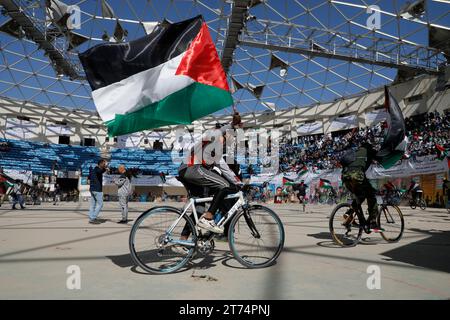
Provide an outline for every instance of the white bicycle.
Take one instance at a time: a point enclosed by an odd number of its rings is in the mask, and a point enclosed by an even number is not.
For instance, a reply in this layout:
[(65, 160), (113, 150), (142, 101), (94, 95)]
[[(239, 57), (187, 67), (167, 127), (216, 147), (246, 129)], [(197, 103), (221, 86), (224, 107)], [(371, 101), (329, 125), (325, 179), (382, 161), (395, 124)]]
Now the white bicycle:
[[(152, 273), (173, 273), (187, 264), (196, 252), (206, 255), (212, 252), (215, 247), (214, 239), (218, 234), (206, 231), (198, 227), (198, 217), (196, 205), (205, 204), (212, 201), (213, 197), (197, 198), (189, 192), (189, 200), (182, 210), (169, 206), (163, 206), (155, 207), (141, 214), (132, 227), (129, 239), (129, 246), (132, 258), (136, 264), (146, 271)], [(242, 190), (229, 196), (224, 200), (238, 199), (231, 208), (220, 220), (217, 225), (223, 228), (228, 222), (228, 240), (230, 249), (236, 259), (243, 265), (249, 268), (260, 268), (272, 265), (276, 260), (283, 249), (285, 237), (283, 224), (275, 212), (266, 207), (258, 205), (249, 205), (245, 197), (246, 187)], [(180, 240), (182, 231), (187, 229), (190, 234), (187, 240)], [(187, 190), (192, 190), (183, 180), (179, 179), (185, 186)], [(176, 250), (177, 248), (184, 248), (184, 250)], [(188, 212), (192, 213), (190, 218)]]

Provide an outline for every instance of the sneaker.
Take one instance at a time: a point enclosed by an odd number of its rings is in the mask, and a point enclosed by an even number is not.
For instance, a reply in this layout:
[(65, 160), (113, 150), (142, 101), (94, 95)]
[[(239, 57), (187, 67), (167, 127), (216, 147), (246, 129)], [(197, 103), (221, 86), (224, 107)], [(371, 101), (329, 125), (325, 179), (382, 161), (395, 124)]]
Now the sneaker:
[(199, 227), (206, 230), (210, 231), (214, 233), (218, 233), (220, 234), (224, 232), (223, 228), (218, 227), (214, 221), (215, 220), (207, 220), (207, 219), (203, 217), (199, 219), (198, 226)]
[(125, 219), (123, 219), (117, 222), (119, 224), (127, 224), (129, 220)]
[(385, 231), (384, 229), (379, 226), (378, 225), (376, 221), (372, 221), (369, 225), (369, 229), (372, 233), (373, 232), (377, 233)]
[(183, 255), (183, 256), (188, 254), (189, 253), (189, 249), (187, 247), (180, 245), (173, 245), (171, 248), (173, 252), (177, 253), (178, 254)]
[(89, 223), (92, 224), (101, 224), (101, 222), (96, 219), (92, 220), (89, 220)]

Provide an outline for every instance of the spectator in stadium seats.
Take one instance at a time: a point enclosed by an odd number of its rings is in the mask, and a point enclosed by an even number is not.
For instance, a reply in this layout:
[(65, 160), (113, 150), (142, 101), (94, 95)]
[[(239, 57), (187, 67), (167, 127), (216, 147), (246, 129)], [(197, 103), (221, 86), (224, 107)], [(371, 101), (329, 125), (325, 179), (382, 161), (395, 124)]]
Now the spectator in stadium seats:
[(58, 172), (58, 171), (60, 168), (59, 164), (58, 164), (57, 160), (54, 160), (52, 164), (52, 172), (54, 176), (57, 176)]
[(103, 175), (107, 170), (107, 164), (106, 160), (102, 159), (98, 161), (98, 165), (90, 172), (90, 191), (91, 195), (89, 217), (89, 223), (93, 224), (97, 224), (101, 223), (98, 218), (98, 216), (103, 206), (103, 194), (102, 189)]
[(118, 170), (120, 176), (115, 183), (118, 187), (118, 194), (119, 204), (121, 208), (122, 218), (118, 223), (128, 223), (128, 198), (131, 193), (132, 189), (131, 182), (131, 175), (127, 171), (124, 165), (119, 165)]

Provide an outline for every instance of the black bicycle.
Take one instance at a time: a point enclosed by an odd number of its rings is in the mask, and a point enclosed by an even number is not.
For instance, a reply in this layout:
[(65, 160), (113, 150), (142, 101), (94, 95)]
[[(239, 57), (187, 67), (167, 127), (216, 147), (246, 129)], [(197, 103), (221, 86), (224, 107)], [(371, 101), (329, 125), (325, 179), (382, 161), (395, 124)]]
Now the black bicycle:
[[(329, 221), (329, 228), (334, 242), (343, 247), (352, 247), (360, 242), (363, 232), (371, 234), (368, 221), (365, 217), (361, 204), (356, 198), (357, 206), (356, 211), (350, 203), (343, 203), (336, 206), (332, 212)], [(390, 242), (398, 242), (402, 237), (404, 230), (404, 220), (402, 212), (398, 206), (386, 203), (381, 195), (377, 195), (378, 210), (377, 219), (377, 223), (383, 230), (380, 234), (385, 241)]]
[(419, 207), (423, 210), (425, 210), (427, 207), (425, 200), (423, 199), (422, 192), (420, 191), (417, 193), (421, 194), (414, 197), (412, 196), (408, 197), (408, 202), (411, 209), (415, 209), (418, 207)]

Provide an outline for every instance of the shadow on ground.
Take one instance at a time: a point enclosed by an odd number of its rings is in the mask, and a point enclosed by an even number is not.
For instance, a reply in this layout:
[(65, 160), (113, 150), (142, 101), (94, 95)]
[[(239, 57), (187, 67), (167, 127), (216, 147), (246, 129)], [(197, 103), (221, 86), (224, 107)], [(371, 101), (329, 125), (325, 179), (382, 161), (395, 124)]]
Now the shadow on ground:
[[(200, 254), (196, 254), (190, 261), (187, 265), (187, 269), (199, 269), (203, 270), (215, 267), (220, 261), (222, 264), (232, 268), (237, 268), (227, 264), (228, 259), (229, 260), (233, 258), (225, 251), (223, 252), (218, 250), (216, 254), (211, 254), (204, 256)], [(114, 264), (122, 268), (127, 268), (131, 267), (132, 271), (138, 273), (143, 273), (141, 272), (137, 272), (136, 265), (133, 260), (130, 253), (121, 255), (113, 256), (106, 256), (106, 258), (110, 259)], [(146, 259), (146, 263), (155, 262), (160, 259), (157, 259), (153, 254), (149, 254), (148, 258)], [(186, 271), (186, 268), (182, 268), (179, 272)], [(154, 250), (149, 250), (149, 253), (152, 251)]]
[(421, 267), (450, 273), (450, 231), (429, 230), (431, 231), (418, 229), (409, 229), (427, 236), (429, 237), (409, 244), (408, 244), (398, 248), (381, 253), (382, 256), (386, 256), (392, 260), (406, 263)]

